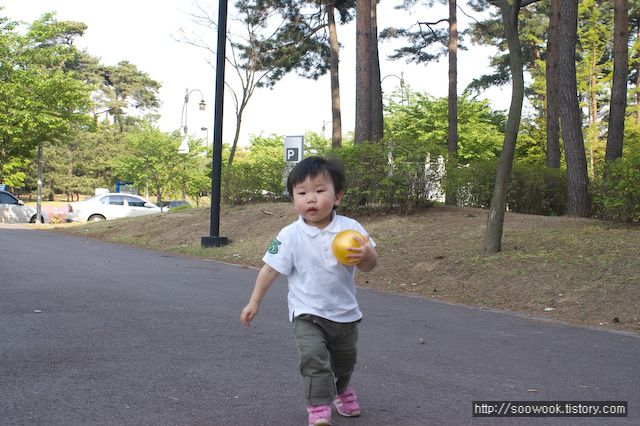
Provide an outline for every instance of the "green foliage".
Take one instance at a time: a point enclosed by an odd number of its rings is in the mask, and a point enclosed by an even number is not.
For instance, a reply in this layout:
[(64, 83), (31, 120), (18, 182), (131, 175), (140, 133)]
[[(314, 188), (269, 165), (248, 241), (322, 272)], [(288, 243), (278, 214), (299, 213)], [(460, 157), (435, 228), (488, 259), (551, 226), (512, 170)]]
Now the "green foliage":
[(72, 133), (72, 123), (82, 123), (86, 117), (85, 113), (90, 103), (90, 87), (75, 78), (73, 73), (63, 69), (64, 62), (73, 56), (75, 49), (72, 45), (58, 43), (61, 34), (69, 33), (68, 24), (56, 21), (51, 14), (46, 14), (30, 26), (25, 36), (17, 32), (17, 24), (0, 18), (0, 101), (0, 181), (3, 180), (3, 164), (13, 158), (31, 158), (35, 147), (44, 142), (58, 143)]
[(352, 145), (329, 151), (327, 155), (338, 158), (345, 167), (346, 175), (346, 190), (340, 206), (343, 210), (353, 211), (361, 207), (372, 207), (381, 197), (388, 201), (394, 199), (394, 194), (389, 192), (390, 178), (387, 174), (387, 164), (384, 145), (366, 142), (362, 144)]
[(605, 163), (596, 167), (596, 176), (590, 184), (592, 206), (592, 210), (595, 216), (602, 219), (636, 223), (640, 222), (640, 126), (636, 121), (635, 117), (628, 117), (625, 126), (625, 135), (623, 153), (623, 157), (612, 163)]
[[(341, 204), (342, 209), (349, 211), (379, 207), (404, 211), (421, 206), (427, 206), (440, 198), (444, 189), (449, 188), (458, 193), (461, 204), (477, 207), (487, 207), (490, 203), (493, 190), (505, 119), (503, 113), (491, 111), (486, 102), (463, 97), (459, 101), (461, 167), (452, 170), (445, 180), (443, 171), (446, 154), (446, 138), (447, 114), (446, 99), (435, 99), (426, 95), (409, 93), (409, 105), (392, 104), (387, 115), (387, 134), (384, 143), (367, 143), (355, 145), (346, 137), (341, 149), (331, 150), (329, 140), (317, 134), (309, 133), (305, 136), (305, 156), (316, 154), (337, 157), (345, 166), (347, 177), (346, 193)], [(513, 166), (508, 202), (511, 210), (525, 213), (562, 215), (566, 210), (566, 180), (564, 170), (549, 170), (544, 165), (543, 149), (536, 142), (534, 129), (520, 139), (519, 150), (524, 157)], [(269, 138), (253, 137), (251, 146), (238, 152), (234, 165), (223, 170), (224, 198), (226, 202), (237, 203), (278, 197), (283, 191), (283, 138), (275, 136)]]
[[(258, 79), (258, 86), (272, 86), (283, 78), (288, 73), (294, 71), (306, 78), (317, 79), (328, 71), (330, 54), (325, 8), (313, 1), (287, 2), (268, 0), (240, 0), (235, 3), (235, 7), (239, 12), (249, 35), (243, 40), (238, 39), (232, 42), (232, 48), (239, 52), (240, 67), (261, 72), (264, 78)], [(352, 19), (352, 11), (355, 6), (355, 0), (340, 0), (333, 3), (344, 23)]]
[(11, 159), (3, 165), (3, 183), (8, 187), (15, 188), (19, 188), (23, 187), (25, 182), (26, 174), (22, 169), (27, 165), (27, 161), (24, 158), (16, 157)]
[[(515, 162), (512, 169), (507, 196), (507, 203), (509, 210), (519, 213), (547, 215), (562, 215), (566, 213), (566, 172), (562, 169), (550, 169), (538, 164), (529, 164), (522, 162)], [(446, 182), (446, 188), (456, 191), (459, 204), (479, 208), (486, 208), (490, 205), (493, 194), (496, 173), (499, 159), (475, 161), (466, 166), (458, 168), (450, 173)]]
[(507, 204), (510, 211), (528, 214), (561, 216), (567, 212), (567, 188), (566, 171), (562, 169), (552, 169), (540, 164), (531, 164), (515, 162), (512, 170), (507, 199)]
[(121, 61), (115, 66), (108, 66), (100, 64), (100, 59), (90, 55), (85, 51), (75, 51), (73, 55), (65, 61), (65, 70), (74, 73), (75, 77), (92, 88), (92, 96), (94, 103), (93, 114), (94, 124), (98, 125), (98, 116), (103, 113), (107, 115), (104, 121), (110, 122), (109, 117), (113, 117), (113, 122), (119, 124), (119, 130), (123, 131), (126, 124), (135, 124), (143, 119), (131, 115), (130, 111), (142, 112), (147, 114), (146, 119), (161, 105), (158, 95), (161, 84), (150, 78), (148, 74), (138, 69), (137, 66), (127, 61)]
[(222, 198), (225, 203), (240, 204), (252, 201), (260, 201), (282, 196), (284, 189), (283, 177), (284, 173), (284, 137), (273, 135), (267, 138), (261, 135), (252, 137), (248, 149), (237, 152), (233, 163), (230, 167), (224, 162), (222, 173)]
[[(75, 137), (69, 140), (64, 144), (45, 144), (43, 151), (43, 159), (44, 169), (43, 180), (51, 192), (64, 193), (69, 195), (76, 194), (89, 194), (94, 192), (94, 188), (103, 187), (114, 187), (116, 177), (111, 181), (109, 162), (119, 153), (122, 146), (121, 138), (111, 138), (113, 133), (106, 131), (100, 132), (78, 131)], [(32, 173), (29, 175), (35, 175), (36, 166), (35, 161), (31, 167)], [(31, 186), (36, 186), (34, 181)]]
[(597, 180), (590, 185), (593, 210), (596, 216), (602, 219), (637, 223), (640, 222), (640, 152), (627, 157), (620, 158), (611, 163), (605, 163), (603, 167), (599, 168)]
[(625, 124), (625, 130), (623, 152), (623, 157), (627, 157), (636, 154), (640, 153), (640, 125), (637, 121), (635, 116), (633, 117), (628, 117)]
[(390, 55), (390, 59), (404, 59), (409, 63), (413, 62), (420, 63), (427, 63), (437, 61), (441, 57), (446, 55), (448, 51), (448, 28), (434, 28), (430, 25), (423, 25), (418, 22), (418, 31), (412, 31), (411, 29), (397, 28), (386, 28), (380, 33), (379, 37), (384, 40), (393, 40), (401, 38), (406, 39), (410, 45), (395, 49), (395, 53)]
[[(440, 178), (428, 170), (437, 170), (437, 156), (433, 163), (428, 154), (418, 154), (410, 149), (404, 150), (397, 146), (389, 144), (369, 143), (354, 145), (352, 139), (346, 138), (342, 148), (334, 150), (330, 149), (330, 141), (317, 134), (308, 133), (305, 138), (305, 156), (318, 155), (337, 157), (344, 165), (347, 175), (346, 192), (341, 205), (342, 209), (349, 211), (381, 205), (385, 207), (404, 210), (432, 203), (430, 198)], [(225, 202), (237, 204), (281, 197), (284, 189), (284, 180), (283, 137), (274, 136), (269, 138), (253, 137), (250, 147), (237, 153), (233, 165), (223, 170), (223, 190)], [(389, 163), (389, 158), (394, 159), (393, 163)]]
[(183, 210), (187, 210), (191, 208), (193, 208), (189, 205), (178, 205), (180, 206), (172, 207), (171, 210), (172, 212), (177, 211)]
[(498, 158), (487, 160), (478, 160), (468, 164), (449, 171), (446, 178), (444, 185), (446, 191), (457, 194), (457, 200), (459, 205), (482, 208), (486, 208), (490, 206), (498, 163)]
[(306, 132), (304, 139), (304, 151), (306, 156), (316, 154), (320, 155), (331, 150), (332, 142), (330, 138), (325, 138), (324, 136), (314, 132)]
[[(469, 32), (473, 43), (493, 46), (498, 49), (498, 53), (490, 59), (490, 64), (493, 69), (493, 73), (484, 75), (474, 79), (466, 89), (476, 92), (481, 92), (492, 86), (503, 86), (511, 81), (509, 55), (502, 20), (494, 2), (483, 0), (476, 0), (469, 3), (477, 11), (489, 10), (490, 14), (488, 19), (471, 24)], [(546, 33), (548, 26), (548, 1), (534, 3), (526, 8), (521, 8), (518, 17), (519, 36), (525, 68), (535, 76), (539, 70), (535, 62), (540, 56), (546, 40)]]
[(546, 120), (538, 116), (533, 117), (523, 117), (521, 121), (516, 148), (515, 158), (531, 164), (546, 165)]
[(127, 61), (122, 61), (116, 66), (103, 66), (99, 67), (99, 72), (103, 78), (100, 82), (101, 96), (101, 100), (108, 109), (108, 113), (113, 116), (115, 121), (121, 125), (121, 130), (124, 125), (127, 108), (134, 108), (138, 110), (153, 110), (161, 105), (157, 97), (161, 84), (149, 77), (146, 73), (139, 71), (135, 65)]
[(184, 171), (187, 165), (187, 160), (195, 154), (191, 151), (188, 155), (179, 154), (178, 149), (181, 142), (181, 137), (177, 131), (172, 134), (167, 134), (149, 125), (145, 125), (137, 131), (130, 132), (125, 135), (125, 152), (118, 160), (116, 167), (120, 180), (133, 181), (138, 188), (144, 187), (148, 179), (160, 201), (165, 190), (174, 179), (185, 181)]
[[(408, 92), (408, 106), (392, 103), (388, 108), (388, 112), (385, 118), (385, 127), (386, 137), (397, 150), (404, 150), (404, 155), (418, 153), (430, 154), (430, 158), (447, 157), (447, 143), (448, 111), (447, 98), (434, 98), (428, 94)], [(487, 159), (495, 157), (499, 154), (504, 136), (503, 129), (507, 118), (500, 112), (492, 111), (487, 101), (478, 101), (466, 95), (458, 98), (458, 160), (462, 165), (473, 159)]]
[(207, 143), (202, 140), (195, 140), (189, 139), (189, 155), (180, 154), (183, 161), (183, 167), (179, 171), (178, 177), (172, 181), (166, 194), (182, 192), (183, 200), (187, 196), (196, 201), (196, 205), (199, 206), (201, 197), (209, 193), (211, 189), (211, 168), (212, 148), (204, 146)]
[(380, 207), (405, 211), (416, 207), (430, 205), (439, 195), (438, 185), (441, 180), (441, 165), (437, 157), (430, 157), (428, 153), (421, 153), (395, 145), (391, 142), (385, 143), (366, 143), (354, 145), (352, 138), (347, 138), (341, 148), (328, 150), (319, 154), (339, 159), (345, 167), (346, 175), (346, 191), (340, 206), (342, 210), (351, 211)]
[[(113, 187), (116, 180), (132, 180), (143, 188), (148, 177), (157, 196), (182, 193), (198, 200), (210, 190), (210, 155), (200, 157), (198, 141), (190, 140), (191, 153), (185, 157), (176, 154), (181, 135), (163, 133), (151, 126), (151, 114), (142, 119), (127, 114), (132, 109), (152, 110), (158, 106), (157, 93), (160, 85), (126, 60), (113, 67), (100, 66), (99, 60), (75, 49), (70, 41), (86, 29), (83, 23), (57, 22), (50, 13), (32, 24), (25, 35), (18, 34), (19, 24), (0, 18), (0, 142), (2, 149), (0, 176), (10, 187), (35, 186), (35, 147), (44, 142), (45, 183), (53, 192), (92, 193), (94, 187)], [(488, 103), (463, 94), (458, 101), (458, 167), (442, 175), (443, 162), (447, 160), (447, 99), (413, 92), (401, 86), (402, 103), (390, 102), (385, 115), (385, 142), (354, 145), (347, 136), (340, 150), (331, 150), (331, 141), (316, 133), (305, 134), (305, 155), (335, 155), (346, 165), (348, 187), (342, 205), (347, 211), (379, 207), (402, 210), (431, 204), (446, 188), (456, 192), (461, 205), (488, 207), (494, 189), (497, 164), (504, 136), (505, 113), (490, 110)], [(244, 2), (246, 23), (257, 38), (255, 45), (232, 43), (238, 58), (237, 68), (259, 71), (256, 85), (272, 85), (293, 69), (313, 79), (326, 70), (326, 35), (313, 32), (323, 26), (323, 10), (315, 3), (294, 4), (264, 3), (261, 10), (253, 0)], [(522, 120), (510, 181), (507, 202), (510, 210), (523, 213), (562, 215), (566, 212), (566, 171), (544, 168), (546, 143), (544, 118), (540, 115)], [(600, 218), (639, 222), (639, 199), (640, 127), (630, 118), (626, 124), (623, 160), (601, 167), (597, 141), (605, 134), (601, 126), (592, 125), (585, 140), (590, 141), (598, 173), (591, 185), (594, 210)], [(581, 3), (577, 56), (581, 99), (597, 101), (585, 103), (605, 123), (608, 102), (611, 38), (611, 0), (586, 0)], [(283, 136), (253, 137), (249, 147), (239, 150), (231, 167), (223, 164), (223, 201), (233, 203), (280, 198), (284, 188)], [(533, 90), (528, 93), (539, 114), (544, 110), (544, 67), (548, 2), (539, 2), (520, 12), (521, 40), (528, 70), (533, 77)], [(496, 14), (491, 19), (474, 25), (476, 41), (496, 45), (500, 52), (492, 62), (496, 74), (476, 80), (477, 87), (508, 82), (508, 60), (502, 27)], [(277, 7), (282, 23), (274, 39), (259, 33), (270, 26), (263, 11)], [(94, 90), (94, 122), (87, 122), (90, 90)], [(348, 17), (354, 2), (338, 2), (336, 7)], [(105, 112), (116, 121), (98, 123), (97, 115)], [(637, 28), (637, 13), (632, 5), (630, 26)], [(407, 52), (418, 57), (422, 51)], [(487, 6), (492, 2), (476, 1)]]

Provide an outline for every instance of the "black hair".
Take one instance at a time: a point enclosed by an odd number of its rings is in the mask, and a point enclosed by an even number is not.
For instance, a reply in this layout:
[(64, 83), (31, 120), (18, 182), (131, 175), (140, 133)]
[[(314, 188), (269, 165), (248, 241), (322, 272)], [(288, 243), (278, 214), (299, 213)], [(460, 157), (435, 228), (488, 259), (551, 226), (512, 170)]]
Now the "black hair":
[(303, 182), (308, 178), (314, 178), (322, 174), (331, 179), (336, 194), (344, 190), (346, 178), (344, 168), (339, 161), (332, 159), (327, 159), (317, 156), (311, 156), (305, 158), (296, 165), (289, 174), (287, 181), (287, 187), (289, 194), (293, 197), (293, 187)]

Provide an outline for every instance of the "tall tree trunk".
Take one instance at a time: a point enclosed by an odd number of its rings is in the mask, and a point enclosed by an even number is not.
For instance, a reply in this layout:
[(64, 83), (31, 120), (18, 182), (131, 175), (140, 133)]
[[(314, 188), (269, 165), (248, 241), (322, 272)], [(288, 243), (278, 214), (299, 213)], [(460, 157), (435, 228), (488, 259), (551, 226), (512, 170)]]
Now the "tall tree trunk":
[(611, 105), (605, 158), (605, 162), (612, 162), (622, 157), (624, 135), (625, 115), (627, 100), (628, 51), (628, 41), (629, 37), (628, 26), (628, 0), (615, 0), (614, 11), (614, 42), (613, 46), (614, 64)]
[(590, 95), (591, 101), (589, 109), (590, 111), (589, 142), (589, 163), (588, 172), (592, 178), (595, 176), (595, 151), (598, 145), (599, 138), (598, 131), (598, 109), (597, 94), (596, 55), (595, 46), (594, 46), (592, 66), (590, 86)]
[(357, 81), (356, 88), (356, 118), (354, 143), (359, 144), (365, 141), (379, 141), (383, 135), (383, 111), (380, 72), (377, 44), (376, 0), (356, 0), (356, 77)]
[[(229, 167), (232, 165), (239, 140), (243, 113), (236, 114), (236, 122), (234, 138), (230, 152), (228, 162)], [(244, 108), (241, 109), (244, 110)]]
[[(636, 96), (637, 115), (636, 116), (636, 124), (640, 125), (640, 91), (637, 91)], [(635, 85), (636, 89), (640, 89), (640, 61), (638, 61), (635, 68), (636, 72), (636, 78)], [(636, 32), (636, 38), (640, 38), (640, 28), (638, 28)]]
[(331, 1), (326, 5), (329, 31), (330, 47), (330, 64), (331, 86), (332, 108), (332, 145), (333, 149), (342, 147), (341, 105), (340, 100), (339, 75), (339, 44), (338, 40), (334, 14), (335, 1)]
[(524, 81), (523, 66), (524, 66), (518, 32), (518, 17), (520, 1), (516, 0), (513, 5), (506, 0), (498, 0), (498, 4), (501, 10), (505, 36), (508, 44), (512, 82), (512, 96), (501, 154), (498, 167), (492, 200), (489, 210), (487, 227), (483, 244), (483, 250), (485, 254), (500, 252), (509, 179), (515, 154), (515, 149), (520, 122), (524, 95)]
[[(638, 109), (636, 119), (636, 124), (640, 125), (640, 91), (638, 91), (636, 95), (636, 105)], [(636, 66), (636, 89), (640, 89), (640, 62), (638, 62)], [(640, 28), (637, 33), (637, 36), (640, 37)]]
[(588, 177), (584, 142), (581, 121), (581, 114), (577, 94), (575, 55), (575, 49), (577, 37), (578, 0), (563, 0), (561, 10), (561, 21), (559, 51), (559, 92), (561, 125), (567, 169), (568, 203), (568, 215), (573, 216), (586, 217), (590, 216), (590, 204), (588, 190)]
[[(448, 76), (449, 80), (448, 103), (448, 135), (447, 144), (449, 156), (447, 167), (450, 171), (457, 167), (458, 153), (458, 131), (457, 127), (458, 121), (457, 94), (457, 47), (458, 43), (457, 20), (457, 7), (456, 0), (449, 0), (449, 44), (448, 48), (449, 70)], [(457, 199), (455, 191), (447, 191), (445, 195), (445, 205), (457, 205)]]
[(551, 0), (551, 13), (549, 23), (549, 30), (547, 50), (546, 70), (547, 94), (547, 107), (546, 134), (547, 138), (546, 165), (549, 168), (560, 168), (561, 164), (559, 103), (558, 94), (558, 54), (561, 0)]
[(371, 88), (370, 87), (371, 105), (371, 142), (377, 142), (383, 138), (384, 125), (383, 116), (383, 101), (381, 85), (381, 78), (379, 60), (377, 20), (377, 0), (370, 0), (371, 4), (371, 17), (370, 22), (371, 26), (370, 37), (370, 53), (371, 57), (369, 61), (369, 69)]
[(257, 86), (256, 79), (256, 73), (255, 69), (245, 69), (243, 77), (241, 71), (241, 66), (234, 62), (232, 65), (237, 75), (239, 76), (242, 83), (242, 93), (239, 99), (234, 89), (231, 91), (235, 108), (236, 124), (234, 137), (228, 161), (228, 165), (231, 166), (233, 162), (239, 141), (244, 112)]
[(359, 144), (365, 141), (371, 140), (371, 99), (370, 94), (371, 90), (370, 62), (371, 20), (371, 0), (356, 0), (356, 110), (356, 117), (354, 143)]

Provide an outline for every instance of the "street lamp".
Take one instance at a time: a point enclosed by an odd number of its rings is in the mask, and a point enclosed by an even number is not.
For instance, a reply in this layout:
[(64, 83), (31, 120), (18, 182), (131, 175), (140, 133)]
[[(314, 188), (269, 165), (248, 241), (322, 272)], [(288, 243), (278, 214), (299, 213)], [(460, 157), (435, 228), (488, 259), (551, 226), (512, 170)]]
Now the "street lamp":
[(194, 92), (199, 92), (201, 96), (201, 100), (199, 103), (199, 110), (203, 112), (206, 108), (206, 104), (204, 100), (204, 96), (200, 90), (196, 89), (190, 91), (187, 87), (185, 98), (183, 105), (181, 117), (181, 124), (180, 128), (184, 130), (186, 136), (188, 132), (187, 121), (187, 116), (188, 110), (187, 108), (189, 100), (189, 95)]
[(201, 247), (219, 247), (227, 244), (227, 238), (219, 236), (220, 199), (221, 181), (222, 141), (222, 133), (224, 89), (224, 75), (226, 56), (227, 12), (227, 0), (219, 0), (217, 47), (216, 80), (214, 129), (212, 166), (211, 195), (210, 236), (201, 238)]
[(330, 121), (326, 122), (325, 120), (323, 120), (322, 131), (322, 136), (324, 139), (325, 131), (326, 126), (327, 126), (333, 122), (334, 121)]
[(190, 91), (187, 87), (185, 98), (183, 105), (181, 116), (181, 124), (180, 128), (184, 130), (185, 138), (182, 142), (178, 150), (179, 154), (188, 154), (190, 150), (188, 144), (186, 137), (188, 133), (187, 119), (188, 113), (188, 109), (189, 95), (194, 92), (199, 92), (201, 96), (201, 100), (199, 103), (199, 110), (202, 111), (206, 109), (206, 104), (204, 100), (204, 96), (200, 90), (196, 89)]
[(404, 86), (405, 80), (404, 82), (403, 70), (400, 77), (394, 74), (391, 74), (387, 75), (383, 78), (382, 79), (380, 83), (382, 84), (383, 81), (388, 77), (393, 77), (398, 78), (400, 82), (401, 94), (401, 105), (404, 105)]
[(209, 144), (209, 131), (208, 127), (201, 127), (201, 131), (205, 132), (206, 130), (206, 145), (208, 148)]

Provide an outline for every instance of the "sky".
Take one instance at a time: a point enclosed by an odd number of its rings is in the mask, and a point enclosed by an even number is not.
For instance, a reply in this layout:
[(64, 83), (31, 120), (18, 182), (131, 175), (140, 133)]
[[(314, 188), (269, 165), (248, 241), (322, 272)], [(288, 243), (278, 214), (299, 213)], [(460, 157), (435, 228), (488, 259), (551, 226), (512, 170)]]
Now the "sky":
[[(47, 12), (57, 12), (56, 19), (84, 22), (88, 27), (83, 37), (76, 39), (74, 45), (101, 59), (103, 65), (116, 65), (121, 61), (129, 61), (162, 85), (159, 94), (162, 103), (158, 124), (161, 130), (169, 132), (181, 128), (186, 90), (192, 91), (187, 106), (189, 135), (212, 142), (214, 122), (215, 78), (215, 57), (207, 51), (176, 40), (180, 29), (201, 31), (188, 13), (194, 11), (194, 0), (111, 0), (105, 3), (86, 0), (0, 0), (0, 16), (31, 23)], [(322, 133), (324, 124), (327, 138), (331, 133), (331, 104), (329, 75), (315, 81), (289, 74), (272, 89), (257, 89), (243, 116), (239, 145), (249, 145), (250, 135), (303, 135), (308, 131)], [(411, 89), (439, 97), (447, 96), (448, 64), (446, 57), (433, 64), (407, 64), (404, 60), (392, 61), (387, 58), (394, 50), (394, 43), (382, 42), (379, 49), (383, 92), (390, 93), (399, 87), (400, 75)], [(343, 135), (355, 128), (355, 22), (338, 28), (338, 37), (342, 45), (340, 53), (340, 91), (342, 111)], [(382, 0), (378, 7), (378, 30), (391, 26), (406, 27), (419, 21), (435, 21), (448, 16), (446, 7), (428, 10), (428, 17), (393, 9), (401, 0)], [(458, 89), (460, 93), (475, 78), (488, 71), (489, 57), (495, 51), (491, 48), (469, 45), (469, 51), (458, 51)], [(223, 133), (223, 143), (231, 144), (235, 131), (235, 109), (228, 90), (225, 97)], [(494, 109), (508, 110), (511, 93), (510, 87), (493, 89), (480, 96), (490, 100)], [(218, 2), (214, 0), (198, 0), (217, 16)], [(228, 82), (234, 86), (232, 68), (227, 64), (225, 74)], [(459, 28), (466, 28), (465, 15), (458, 12)], [(202, 98), (207, 104), (205, 111), (199, 111), (198, 104)], [(214, 32), (209, 32), (212, 46), (216, 43)], [(233, 14), (232, 5), (235, 1), (229, 1), (229, 17)]]

